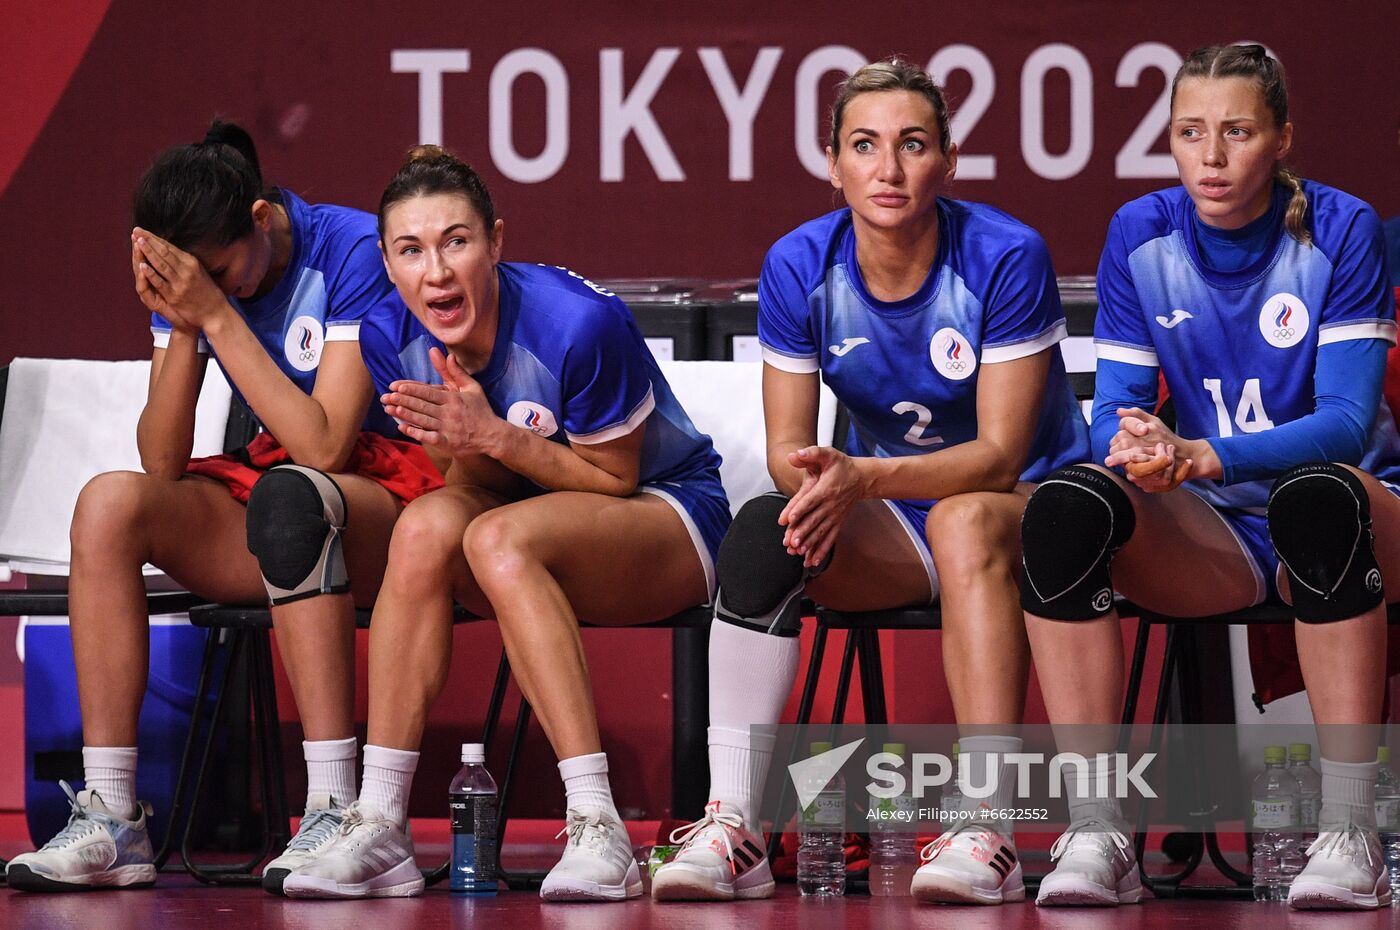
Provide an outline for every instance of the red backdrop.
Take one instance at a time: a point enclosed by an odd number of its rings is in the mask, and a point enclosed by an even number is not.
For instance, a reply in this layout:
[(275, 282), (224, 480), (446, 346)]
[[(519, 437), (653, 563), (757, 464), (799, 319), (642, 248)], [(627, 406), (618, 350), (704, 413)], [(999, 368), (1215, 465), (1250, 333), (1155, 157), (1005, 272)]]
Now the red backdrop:
[[(892, 1), (870, 8), (819, 0), (790, 3), (585, 4), (540, 0), (531, 4), (284, 4), (254, 0), (215, 9), (203, 4), (155, 5), (127, 0), (65, 0), (42, 7), (0, 0), (5, 27), (0, 36), (0, 217), (0, 364), (18, 354), (113, 358), (145, 356), (150, 342), (129, 285), (125, 235), (133, 184), (156, 150), (196, 138), (216, 112), (245, 122), (259, 142), (267, 177), (317, 200), (372, 207), (406, 147), (433, 133), (483, 170), (506, 218), (508, 256), (568, 264), (592, 276), (753, 276), (767, 246), (784, 231), (833, 204), (832, 192), (802, 164), (816, 158), (827, 104), (842, 64), (896, 51), (934, 65), (961, 111), (953, 127), (964, 152), (958, 196), (997, 203), (1043, 231), (1061, 273), (1092, 273), (1108, 217), (1122, 201), (1171, 182), (1158, 104), (1177, 57), (1198, 44), (1253, 38), (1275, 49), (1290, 70), (1301, 171), (1369, 199), (1385, 216), (1400, 212), (1400, 156), (1393, 137), (1400, 106), (1394, 68), (1400, 6), (1365, 2), (1319, 5), (1295, 0), (1229, 4), (1097, 2), (938, 4)], [(419, 116), (436, 93), (437, 115)]]

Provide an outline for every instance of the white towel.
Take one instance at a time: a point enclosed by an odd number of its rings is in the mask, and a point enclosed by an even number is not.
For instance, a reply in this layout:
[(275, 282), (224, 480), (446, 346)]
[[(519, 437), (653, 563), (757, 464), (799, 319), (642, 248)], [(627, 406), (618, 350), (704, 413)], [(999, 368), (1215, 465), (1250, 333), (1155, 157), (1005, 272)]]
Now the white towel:
[[(733, 513), (750, 499), (775, 488), (767, 470), (766, 438), (761, 396), (762, 363), (738, 361), (660, 361), (659, 365), (674, 394), (699, 431), (709, 435), (722, 458), (721, 477)], [(819, 445), (830, 445), (834, 430), (836, 404), (834, 394), (822, 384), (820, 396), (817, 435)]]
[[(149, 361), (110, 362), (81, 360), (17, 359), (10, 362), (0, 434), (0, 558), (32, 563), (56, 563), (54, 573), (63, 574), (70, 557), (68, 534), (76, 499), (83, 486), (95, 475), (112, 470), (142, 471), (136, 444), (136, 425), (147, 396)], [(197, 456), (221, 453), (231, 393), (217, 365), (209, 365), (197, 408), (193, 454)]]

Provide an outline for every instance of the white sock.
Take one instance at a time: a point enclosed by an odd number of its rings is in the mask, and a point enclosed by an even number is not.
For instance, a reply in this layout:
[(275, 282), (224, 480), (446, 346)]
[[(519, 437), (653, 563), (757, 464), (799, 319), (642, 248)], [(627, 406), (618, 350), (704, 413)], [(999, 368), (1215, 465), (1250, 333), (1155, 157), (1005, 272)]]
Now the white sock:
[(135, 793), (136, 770), (138, 747), (97, 747), (83, 746), (82, 753), (86, 788), (96, 792), (110, 811), (125, 820), (134, 820), (138, 814)]
[(1321, 782), (1321, 808), (1319, 816), (1319, 830), (1337, 829), (1349, 820), (1359, 826), (1374, 829), (1376, 825), (1375, 790), (1379, 767), (1379, 762), (1359, 763), (1342, 763), (1320, 758)]
[(597, 753), (572, 757), (558, 762), (558, 767), (566, 792), (566, 807), (570, 810), (592, 807), (600, 808), (621, 822), (621, 817), (617, 810), (612, 797), (607, 773), (608, 769), (606, 753)]
[(711, 726), (708, 730), (708, 751), (711, 776), (710, 799), (722, 801), (739, 809), (749, 830), (757, 833), (760, 827), (759, 805), (776, 738), (775, 734), (761, 733)]
[(751, 737), (750, 726), (778, 724), (796, 677), (800, 654), (799, 637), (773, 635), (719, 620), (711, 626), (709, 650), (709, 702), (710, 724), (708, 735), (711, 782), (710, 798), (738, 806), (751, 830), (758, 826), (758, 803), (771, 760), (774, 738), (769, 734)]
[[(995, 753), (999, 760), (996, 789), (990, 797), (974, 798), (969, 794), (966, 783), (962, 785), (964, 810), (979, 811), (984, 805), (989, 811), (1000, 812), (1015, 807), (1016, 769), (1002, 761), (1006, 754), (1021, 752), (1023, 741), (1018, 737), (1003, 735), (961, 736), (959, 742), (959, 769), (968, 774), (959, 776), (975, 787), (984, 789), (989, 775), (989, 755)], [(984, 811), (979, 818), (987, 820), (1008, 840), (1012, 839), (1015, 824), (1007, 819), (987, 816)]]
[(308, 778), (307, 789), (308, 800), (307, 809), (311, 808), (311, 798), (317, 795), (329, 795), (334, 806), (347, 807), (357, 796), (354, 781), (354, 777), (357, 742), (354, 736), (339, 740), (303, 741), (304, 757), (306, 761)]
[(367, 744), (364, 751), (364, 771), (359, 799), (364, 805), (371, 807), (401, 826), (406, 826), (409, 796), (414, 773), (419, 759), (419, 753)]
[(1106, 820), (1116, 824), (1123, 820), (1120, 802), (1115, 795), (1117, 753), (1103, 753), (1086, 757), (1087, 765), (1082, 772), (1077, 765), (1066, 765), (1062, 767), (1062, 775), (1067, 791), (1070, 824), (1094, 818)]

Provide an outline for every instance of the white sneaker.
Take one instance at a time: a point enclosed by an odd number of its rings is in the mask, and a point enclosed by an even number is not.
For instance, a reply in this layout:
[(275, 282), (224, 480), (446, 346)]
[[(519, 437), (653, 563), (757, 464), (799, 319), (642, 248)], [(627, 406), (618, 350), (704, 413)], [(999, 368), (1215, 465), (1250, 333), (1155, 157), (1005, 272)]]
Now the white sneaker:
[(1143, 894), (1134, 850), (1123, 825), (1102, 819), (1092, 818), (1071, 824), (1051, 847), (1051, 858), (1056, 867), (1041, 882), (1036, 902), (1040, 906), (1111, 906), (1141, 902)]
[(343, 820), (337, 833), (314, 858), (286, 876), (282, 885), (283, 893), (290, 898), (339, 898), (404, 897), (420, 895), (425, 883), (415, 861), (412, 841), (396, 822), (386, 818), (378, 811), (357, 801), (343, 812)]
[(139, 803), (136, 820), (124, 819), (112, 813), (95, 790), (84, 790), (75, 794), (67, 782), (60, 782), (72, 809), (68, 823), (56, 836), (35, 852), (21, 854), (9, 862), (5, 874), (9, 886), (17, 890), (35, 892), (81, 891), (103, 888), (135, 888), (152, 886), (157, 876), (146, 823), (151, 809), (145, 802)]
[(911, 895), (924, 902), (991, 905), (1025, 900), (1022, 871), (1012, 838), (1002, 835), (990, 822), (971, 820), (944, 834), (924, 848), (921, 854), (924, 864), (915, 872), (911, 885)]
[(747, 830), (740, 812), (735, 806), (712, 800), (707, 806), (705, 815), (701, 820), (671, 832), (671, 842), (683, 844), (673, 860), (662, 866), (653, 875), (651, 894), (656, 901), (757, 899), (771, 897), (774, 891), (774, 883), (761, 839)]
[(279, 895), (283, 894), (283, 884), (288, 874), (316, 858), (317, 854), (338, 835), (345, 809), (335, 804), (330, 793), (311, 795), (296, 833), (282, 854), (267, 864), (262, 873), (262, 886), (265, 891)]
[(1309, 847), (1307, 865), (1294, 879), (1289, 888), (1287, 903), (1294, 909), (1376, 909), (1390, 904), (1392, 893), (1379, 839), (1374, 828), (1365, 828), (1348, 821), (1344, 826), (1322, 832)]
[(548, 901), (619, 901), (642, 895), (642, 884), (625, 826), (611, 814), (598, 808), (570, 809), (567, 813), (567, 824), (556, 837), (568, 835), (562, 859), (549, 871), (541, 887), (541, 898)]

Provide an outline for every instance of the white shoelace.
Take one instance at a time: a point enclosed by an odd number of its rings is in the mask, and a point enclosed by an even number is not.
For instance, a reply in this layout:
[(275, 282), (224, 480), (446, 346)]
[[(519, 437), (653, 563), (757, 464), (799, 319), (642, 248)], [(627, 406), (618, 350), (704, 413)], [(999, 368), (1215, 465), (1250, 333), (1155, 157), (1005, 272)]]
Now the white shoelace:
[[(673, 844), (678, 844), (684, 847), (694, 838), (698, 837), (703, 831), (713, 825), (727, 826), (735, 829), (742, 828), (743, 820), (735, 811), (707, 810), (705, 816), (691, 824), (677, 828), (670, 833), (670, 839)], [(730, 831), (721, 829), (728, 856), (732, 860), (734, 851)]]
[(569, 810), (569, 818), (564, 828), (555, 835), (556, 839), (568, 835), (566, 845), (585, 846), (602, 856), (607, 852), (614, 823), (611, 819), (604, 820), (602, 811), (596, 811), (590, 814), (584, 814), (574, 810)]
[(95, 832), (100, 827), (89, 815), (89, 811), (79, 804), (76, 793), (66, 781), (58, 782), (68, 798), (71, 810), (69, 821), (61, 831), (41, 847), (41, 851), (64, 848)]
[(331, 809), (320, 809), (308, 812), (303, 816), (297, 833), (287, 847), (287, 851), (312, 851), (338, 833), (341, 829), (345, 812)]
[[(1130, 840), (1112, 824), (1104, 820), (1094, 818), (1071, 824), (1068, 828), (1055, 842), (1051, 848), (1051, 858), (1053, 863), (1070, 851), (1072, 845), (1082, 839), (1094, 841), (1100, 851), (1106, 850), (1110, 842), (1116, 849), (1117, 853), (1126, 860)], [(1091, 831), (1087, 828), (1096, 824), (1103, 829)]]
[(1343, 829), (1323, 832), (1311, 843), (1307, 850), (1307, 854), (1310, 858), (1316, 854), (1327, 854), (1350, 855), (1354, 859), (1351, 849), (1353, 843), (1359, 844), (1364, 852), (1368, 866), (1374, 868), (1375, 864), (1371, 852), (1371, 847), (1364, 830), (1349, 820)]

